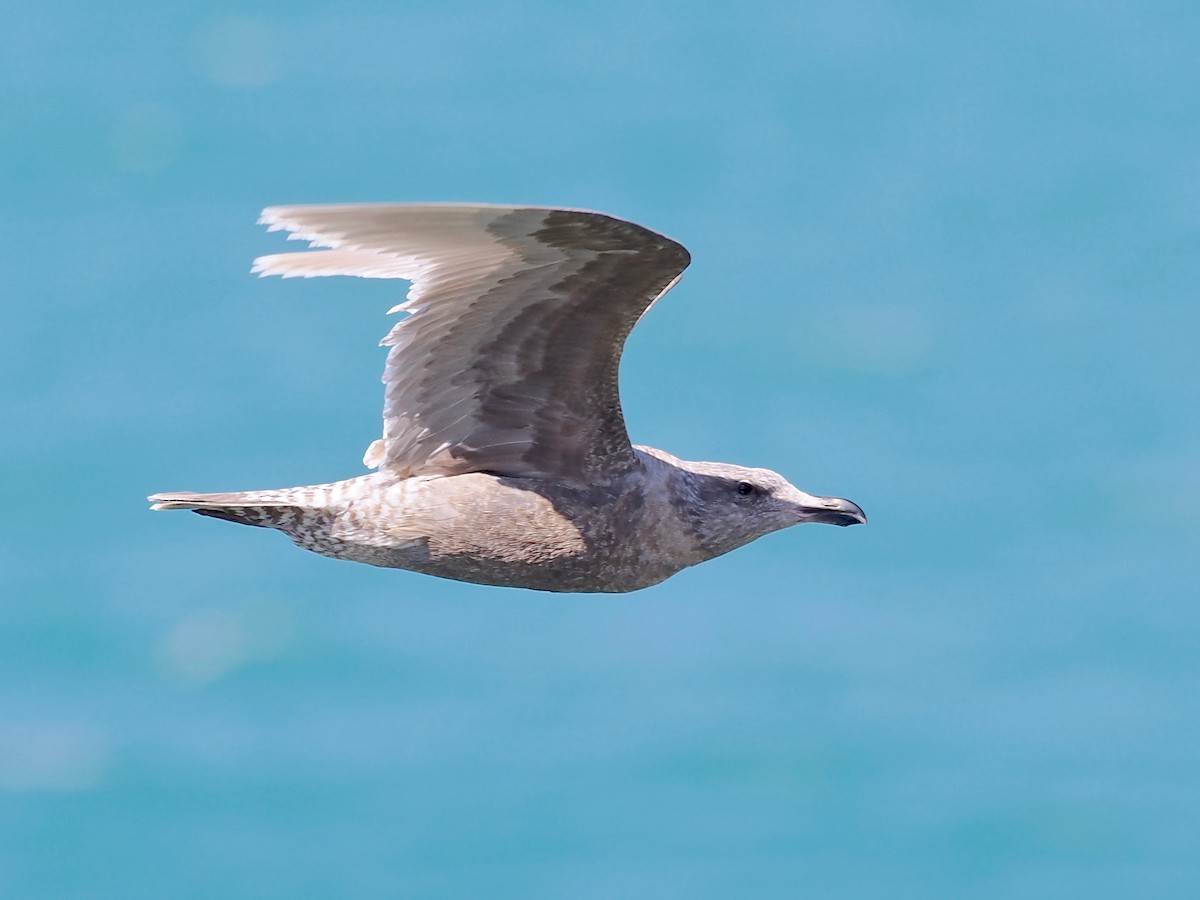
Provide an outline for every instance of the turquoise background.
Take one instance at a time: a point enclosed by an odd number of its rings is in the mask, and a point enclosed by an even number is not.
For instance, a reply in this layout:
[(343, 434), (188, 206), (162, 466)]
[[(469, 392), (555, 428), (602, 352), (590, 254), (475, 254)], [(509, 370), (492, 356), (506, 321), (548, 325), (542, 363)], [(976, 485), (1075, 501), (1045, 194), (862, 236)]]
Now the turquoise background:
[[(1193, 3), (847, 2), (821, 4), (74, 3), (17, 1), (0, 27), (0, 261), (5, 272), (0, 437), (0, 896), (17, 898), (526, 897), (1200, 897), (1200, 305), (1200, 8)], [(631, 434), (683, 457), (771, 466), (808, 491), (852, 497), (872, 516), (866, 529), (795, 528), (629, 596), (555, 596), (458, 584), (305, 555), (278, 534), (145, 509), (152, 490), (270, 488), (351, 477), (380, 424), (383, 312), (403, 294), (396, 282), (255, 280), (250, 260), (285, 246), (254, 223), (269, 203), (449, 200), (579, 205), (625, 216), (683, 240), (696, 260), (680, 285), (636, 330), (622, 373)]]

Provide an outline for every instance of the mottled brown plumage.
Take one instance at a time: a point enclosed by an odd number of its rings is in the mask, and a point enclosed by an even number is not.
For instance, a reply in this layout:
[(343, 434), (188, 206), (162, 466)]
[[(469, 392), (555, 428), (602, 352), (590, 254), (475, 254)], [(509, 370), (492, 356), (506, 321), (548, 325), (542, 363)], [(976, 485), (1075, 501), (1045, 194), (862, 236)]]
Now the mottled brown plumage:
[(352, 205), (269, 208), (260, 221), (324, 250), (261, 257), (254, 271), (287, 277), (342, 274), (412, 280), (408, 301), (396, 308), (410, 313), (386, 337), (384, 436), (369, 447), (364, 462), (379, 472), (337, 483), (292, 489), (221, 494), (154, 494), (154, 509), (189, 508), (201, 514), (284, 531), (300, 546), (325, 555), (474, 582), (557, 591), (625, 591), (639, 589), (774, 530), (807, 521), (854, 525), (866, 518), (850, 501), (806, 495), (772, 472), (723, 464), (687, 462), (629, 442), (619, 402), (617, 375), (622, 346), (641, 315), (676, 282), (690, 259), (683, 246), (640, 226), (594, 212), (554, 209), (445, 205)]

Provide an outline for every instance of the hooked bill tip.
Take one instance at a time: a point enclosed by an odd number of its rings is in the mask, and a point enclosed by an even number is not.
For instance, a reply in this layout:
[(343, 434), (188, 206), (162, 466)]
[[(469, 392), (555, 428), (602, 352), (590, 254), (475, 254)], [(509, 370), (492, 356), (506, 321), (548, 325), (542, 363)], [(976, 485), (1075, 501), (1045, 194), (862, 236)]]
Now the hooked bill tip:
[(856, 504), (851, 501), (839, 498), (822, 498), (822, 503), (820, 507), (812, 510), (806, 517), (806, 521), (843, 527), (860, 524), (867, 524), (867, 517), (864, 511)]

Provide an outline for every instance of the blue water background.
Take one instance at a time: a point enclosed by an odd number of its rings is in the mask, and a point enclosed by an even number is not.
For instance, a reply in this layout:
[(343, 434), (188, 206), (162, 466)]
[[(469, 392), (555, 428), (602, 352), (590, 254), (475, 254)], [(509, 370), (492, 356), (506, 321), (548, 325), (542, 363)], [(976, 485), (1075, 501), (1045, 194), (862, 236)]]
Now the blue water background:
[[(1194, 3), (383, 3), (16, 2), (0, 27), (0, 258), (5, 282), (0, 370), (0, 896), (17, 898), (508, 897), (1197, 897), (1200, 888), (1200, 9)], [(684, 457), (771, 466), (808, 491), (853, 497), (872, 517), (866, 529), (794, 528), (631, 596), (559, 596), (464, 585), (305, 555), (279, 535), (180, 514), (148, 514), (142, 498), (154, 490), (267, 488), (349, 477), (379, 427), (382, 314), (403, 292), (395, 282), (255, 280), (249, 261), (285, 246), (254, 223), (269, 203), (440, 200), (559, 204), (609, 210), (679, 238), (694, 252), (693, 268), (632, 336), (621, 376), (631, 435)]]

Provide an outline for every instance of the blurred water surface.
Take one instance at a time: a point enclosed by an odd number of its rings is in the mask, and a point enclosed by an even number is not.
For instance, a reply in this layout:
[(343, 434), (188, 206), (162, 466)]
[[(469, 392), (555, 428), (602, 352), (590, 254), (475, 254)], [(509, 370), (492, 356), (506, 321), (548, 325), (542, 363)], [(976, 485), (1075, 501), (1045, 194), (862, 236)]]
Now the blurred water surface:
[[(931, 2), (661, 4), (223, 3), (18, 3), (0, 28), (3, 329), (0, 460), (8, 504), (0, 528), (0, 895), (14, 897), (1195, 897), (1200, 889), (1199, 645), (1200, 417), (1197, 406), (1200, 254), (1200, 11), (1188, 3), (1011, 3), (978, 8)], [(633, 596), (554, 596), (457, 584), (304, 555), (279, 535), (144, 509), (151, 490), (275, 487), (348, 477), (378, 428), (384, 311), (400, 298), (397, 283), (254, 280), (249, 261), (282, 245), (253, 224), (269, 203), (452, 199), (584, 206), (623, 215), (683, 240), (696, 260), (679, 287), (637, 329), (622, 370), (626, 412), (633, 437), (686, 457), (772, 466), (808, 490), (852, 497), (871, 514), (869, 528), (785, 531)]]

